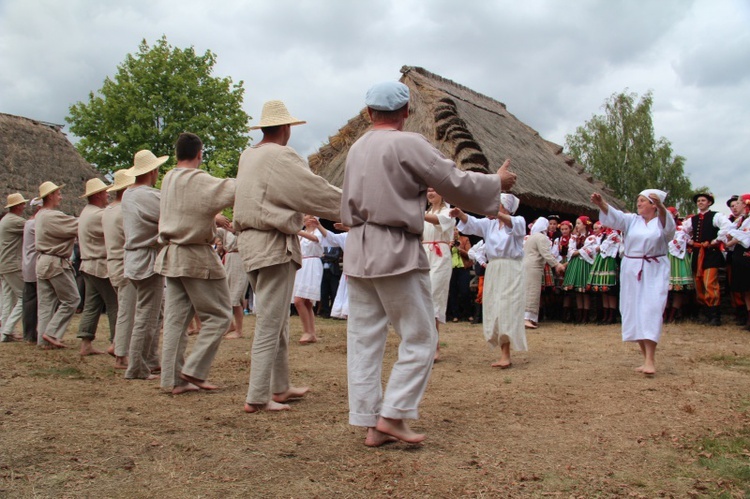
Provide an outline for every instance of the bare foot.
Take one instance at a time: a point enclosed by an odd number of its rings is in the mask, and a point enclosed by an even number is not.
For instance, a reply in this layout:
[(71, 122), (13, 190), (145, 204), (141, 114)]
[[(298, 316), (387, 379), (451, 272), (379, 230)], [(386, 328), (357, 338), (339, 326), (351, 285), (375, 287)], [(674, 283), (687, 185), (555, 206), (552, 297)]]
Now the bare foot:
[(201, 390), (198, 386), (191, 384), (193, 383), (189, 383), (185, 385), (175, 386), (172, 391), (172, 395), (178, 395), (190, 392), (195, 392)]
[(115, 355), (115, 350), (114, 345), (111, 344), (108, 348), (106, 353), (113, 357), (117, 357)]
[(191, 376), (184, 374), (180, 374), (181, 379), (204, 390), (216, 390), (220, 387), (209, 383), (204, 380), (201, 380)]
[(507, 369), (511, 367), (512, 367), (512, 363), (508, 361), (501, 360), (499, 361), (491, 364), (491, 367), (497, 367), (501, 369)]
[(224, 338), (229, 340), (234, 339), (239, 339), (243, 337), (244, 336), (240, 333), (236, 331), (232, 331), (225, 334)]
[(643, 373), (644, 371), (644, 366), (642, 365), (636, 368), (635, 367), (635, 371), (639, 373)]
[(192, 336), (197, 335), (200, 333), (200, 329), (189, 328), (187, 334), (188, 332), (188, 336)]
[(369, 447), (378, 447), (385, 444), (390, 443), (396, 442), (399, 440), (397, 438), (387, 434), (383, 433), (372, 427), (368, 428), (366, 438), (364, 444)]
[(82, 356), (95, 355), (102, 355), (106, 353), (106, 352), (97, 349), (90, 345), (86, 346), (82, 346), (80, 351), (80, 355)]
[(281, 411), (290, 410), (290, 406), (285, 404), (278, 403), (270, 400), (267, 404), (255, 404), (245, 403), (244, 408), (245, 413), (255, 413), (263, 411)]
[(439, 344), (438, 347), (436, 349), (433, 361), (437, 363), (440, 359), (440, 353), (441, 355)]
[(278, 393), (273, 394), (272, 398), (275, 402), (279, 403), (283, 403), (288, 401), (291, 399), (298, 399), (303, 397), (310, 391), (309, 387), (291, 387), (284, 392)]
[(53, 346), (57, 348), (67, 348), (67, 346), (56, 338), (43, 334), (42, 338), (46, 341)]
[(526, 329), (537, 329), (538, 327), (534, 322), (529, 320), (525, 320), (524, 325)]
[(122, 370), (127, 369), (128, 365), (128, 358), (125, 356), (121, 357), (119, 356), (115, 356), (115, 362), (114, 369)]
[(425, 440), (426, 436), (423, 434), (419, 434), (411, 430), (405, 422), (401, 419), (396, 419), (386, 418), (381, 416), (378, 421), (375, 428), (378, 432), (395, 437), (400, 440), (410, 443), (420, 443)]
[(149, 376), (144, 379), (149, 381), (161, 379), (159, 374), (150, 374)]
[(299, 341), (299, 343), (305, 345), (305, 344), (309, 344), (316, 343), (317, 341), (317, 337), (313, 334), (307, 333), (303, 333)]

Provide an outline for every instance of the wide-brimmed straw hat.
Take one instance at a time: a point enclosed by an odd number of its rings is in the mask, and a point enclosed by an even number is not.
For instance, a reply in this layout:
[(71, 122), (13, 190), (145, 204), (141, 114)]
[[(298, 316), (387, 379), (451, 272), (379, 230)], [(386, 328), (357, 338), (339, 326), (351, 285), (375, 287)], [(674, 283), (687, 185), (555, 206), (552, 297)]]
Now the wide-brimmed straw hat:
[(107, 190), (109, 186), (102, 181), (102, 180), (98, 178), (94, 178), (86, 181), (85, 193), (79, 198), (83, 199), (103, 191)]
[(114, 173), (114, 180), (111, 186), (108, 187), (107, 192), (117, 192), (126, 188), (134, 184), (136, 178), (128, 174), (128, 170), (122, 169), (118, 170)]
[(34, 199), (43, 200), (47, 196), (52, 193), (60, 189), (66, 185), (64, 184), (58, 186), (50, 181), (46, 181), (40, 185), (39, 190), (39, 196)]
[(127, 174), (136, 177), (143, 175), (157, 168), (168, 160), (170, 156), (162, 156), (157, 158), (150, 150), (141, 150), (136, 153), (134, 157), (134, 165), (128, 170), (126, 170)]
[(250, 127), (249, 130), (254, 130), (269, 127), (285, 125), (292, 125), (290, 126), (305, 124), (307, 121), (300, 120), (291, 116), (283, 102), (279, 100), (273, 100), (267, 102), (263, 105), (260, 122), (258, 125)]
[(7, 196), (7, 204), (5, 207), (6, 209), (24, 203), (24, 204), (29, 201), (23, 197), (20, 193), (14, 193)]

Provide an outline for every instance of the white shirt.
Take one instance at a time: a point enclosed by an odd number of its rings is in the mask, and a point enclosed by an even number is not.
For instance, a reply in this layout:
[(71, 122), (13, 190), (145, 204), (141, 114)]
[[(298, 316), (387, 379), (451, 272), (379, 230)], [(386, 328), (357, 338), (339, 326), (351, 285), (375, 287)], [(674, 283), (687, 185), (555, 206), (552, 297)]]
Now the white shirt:
[(481, 236), (485, 242), (485, 250), (488, 261), (500, 258), (522, 260), (524, 255), (523, 248), (524, 237), (526, 233), (526, 224), (524, 218), (520, 216), (511, 216), (512, 227), (505, 226), (500, 227), (498, 220), (493, 220), (488, 218), (480, 219), (467, 215), (467, 223), (459, 222), (458, 227), (459, 231), (465, 234)]

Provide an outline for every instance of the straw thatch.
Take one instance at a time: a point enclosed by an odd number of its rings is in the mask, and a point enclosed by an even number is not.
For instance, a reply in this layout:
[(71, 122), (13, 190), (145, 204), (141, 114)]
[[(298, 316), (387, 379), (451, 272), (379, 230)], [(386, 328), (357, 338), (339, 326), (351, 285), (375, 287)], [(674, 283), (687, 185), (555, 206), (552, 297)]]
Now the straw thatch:
[[(562, 146), (548, 141), (507, 111), (505, 104), (420, 68), (403, 66), (401, 81), (411, 89), (411, 114), (405, 125), (405, 130), (423, 134), (436, 148), (455, 161), (460, 169), (495, 173), (507, 157), (512, 159), (512, 169), (519, 177), (512, 192), (521, 199), (523, 212), (527, 217), (555, 213), (571, 218), (580, 214), (594, 215), (596, 211), (589, 199), (592, 192), (599, 191), (616, 207), (623, 205), (608, 188), (584, 172), (574, 159), (564, 155)], [(365, 108), (352, 119), (317, 152), (308, 157), (311, 169), (339, 187), (343, 181), (346, 156), (350, 146), (369, 129), (370, 124)]]
[(22, 117), (0, 113), (0, 170), (3, 189), (0, 193), (3, 207), (7, 195), (14, 192), (19, 192), (29, 199), (38, 195), (38, 186), (45, 181), (52, 181), (58, 185), (65, 184), (61, 209), (68, 214), (78, 215), (87, 202), (78, 198), (83, 194), (85, 182), (94, 177), (103, 178), (91, 165), (84, 160), (62, 131), (62, 126), (38, 121)]

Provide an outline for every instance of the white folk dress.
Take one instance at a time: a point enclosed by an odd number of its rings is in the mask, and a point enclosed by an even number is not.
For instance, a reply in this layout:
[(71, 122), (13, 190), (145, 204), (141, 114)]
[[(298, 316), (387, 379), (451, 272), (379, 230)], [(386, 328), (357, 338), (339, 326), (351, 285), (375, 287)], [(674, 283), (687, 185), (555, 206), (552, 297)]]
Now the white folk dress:
[(484, 237), (486, 257), (489, 262), (485, 273), (483, 297), (483, 330), (486, 341), (493, 347), (509, 342), (514, 351), (528, 351), (524, 323), (525, 297), (525, 282), (523, 270), (523, 242), (526, 231), (526, 223), (522, 216), (512, 216), (512, 228), (499, 226), (499, 222), (488, 218), (478, 219), (468, 216), (466, 224), (459, 222), (458, 229), (465, 234)]
[[(336, 318), (347, 319), (349, 314), (349, 305), (347, 283), (347, 277), (344, 271), (342, 272), (333, 305), (332, 306), (330, 316)], [(345, 251), (346, 240), (348, 232), (338, 233), (333, 233), (329, 231), (322, 241), (323, 246), (332, 247), (338, 247)]]
[(666, 225), (662, 226), (658, 216), (646, 223), (642, 216), (635, 214), (626, 214), (610, 206), (607, 215), (600, 211), (599, 218), (604, 225), (623, 232), (624, 250), (620, 273), (620, 308), (622, 316), (622, 341), (650, 340), (659, 343), (662, 330), (662, 316), (667, 300), (670, 272), (670, 265), (668, 257), (668, 245), (675, 233), (675, 223), (671, 216), (666, 215)]
[(437, 225), (424, 221), (423, 240), (422, 244), (427, 256), (430, 266), (430, 277), (435, 318), (441, 323), (446, 323), (446, 312), (452, 269), (451, 244), (455, 225), (455, 220), (449, 216), (450, 206), (445, 204), (439, 212), (433, 214), (437, 215), (438, 221)]
[(312, 234), (318, 239), (318, 243), (300, 236), (300, 244), (302, 259), (302, 267), (296, 272), (293, 296), (308, 299), (315, 302), (320, 301), (321, 284), (323, 272), (323, 266), (321, 258), (324, 254), (324, 250), (321, 241), (323, 236), (320, 231), (316, 229)]
[(226, 251), (223, 261), (227, 276), (227, 282), (230, 292), (231, 304), (233, 307), (242, 305), (242, 301), (245, 297), (249, 283), (247, 275), (244, 269), (242, 260), (239, 254), (238, 249), (237, 238), (235, 234), (225, 229), (219, 229), (218, 233), (222, 240), (223, 245)]

